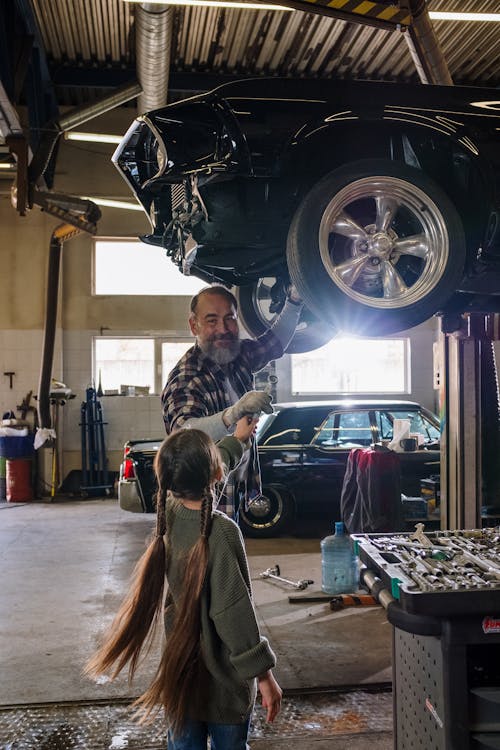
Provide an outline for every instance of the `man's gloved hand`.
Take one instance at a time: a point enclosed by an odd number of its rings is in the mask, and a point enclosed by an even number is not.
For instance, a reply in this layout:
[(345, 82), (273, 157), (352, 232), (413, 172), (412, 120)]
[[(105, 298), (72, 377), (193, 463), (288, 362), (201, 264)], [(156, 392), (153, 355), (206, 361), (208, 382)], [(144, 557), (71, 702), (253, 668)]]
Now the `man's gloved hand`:
[(287, 289), (287, 298), (292, 304), (297, 305), (302, 305), (303, 301), (299, 294), (297, 289), (294, 284), (290, 284)]
[(224, 423), (228, 426), (236, 423), (242, 416), (257, 414), (264, 412), (270, 414), (274, 411), (271, 404), (272, 396), (264, 391), (249, 391), (240, 398), (235, 404), (224, 411), (223, 416)]

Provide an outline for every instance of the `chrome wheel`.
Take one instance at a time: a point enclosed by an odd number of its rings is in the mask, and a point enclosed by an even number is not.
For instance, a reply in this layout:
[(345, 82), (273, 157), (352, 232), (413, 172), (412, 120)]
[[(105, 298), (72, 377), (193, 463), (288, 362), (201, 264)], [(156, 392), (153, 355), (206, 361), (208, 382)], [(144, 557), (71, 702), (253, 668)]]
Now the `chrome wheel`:
[(449, 256), (448, 232), (442, 215), (436, 204), (419, 188), (400, 179), (385, 176), (363, 178), (348, 185), (333, 198), (326, 207), (319, 228), (320, 255), (326, 272), (339, 289), (350, 299), (371, 306), (387, 309), (410, 305), (428, 296), (442, 278)]
[(288, 233), (287, 260), (290, 277), (308, 306), (315, 314), (341, 332), (376, 336), (404, 330), (423, 322), (442, 310), (459, 286), (464, 274), (466, 244), (464, 228), (457, 210), (442, 188), (421, 170), (396, 161), (378, 159), (361, 161), (348, 164), (324, 176), (306, 195), (295, 214)]
[(244, 535), (254, 537), (273, 537), (282, 532), (288, 525), (294, 514), (294, 503), (290, 495), (280, 487), (275, 485), (265, 487), (261, 496), (249, 504), (248, 508), (241, 506), (239, 513), (239, 523)]

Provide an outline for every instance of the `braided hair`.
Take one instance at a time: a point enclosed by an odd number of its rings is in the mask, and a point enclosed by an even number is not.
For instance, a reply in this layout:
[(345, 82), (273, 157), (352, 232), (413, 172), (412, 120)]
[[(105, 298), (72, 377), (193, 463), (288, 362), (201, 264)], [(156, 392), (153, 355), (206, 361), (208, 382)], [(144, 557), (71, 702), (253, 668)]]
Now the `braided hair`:
[(215, 482), (222, 476), (222, 461), (215, 444), (204, 432), (194, 429), (176, 431), (164, 440), (155, 458), (154, 466), (158, 484), (156, 498), (157, 516), (154, 536), (148, 548), (137, 564), (129, 593), (123, 602), (103, 644), (85, 667), (85, 673), (96, 677), (112, 668), (112, 680), (129, 663), (129, 681), (133, 678), (143, 646), (150, 646), (162, 614), (165, 576), (169, 557), (169, 538), (175, 502), (182, 499), (196, 501), (201, 500), (200, 517), (200, 536), (188, 553), (183, 586), (184, 594), (176, 606), (173, 627), (151, 686), (133, 703), (141, 712), (141, 721), (145, 721), (158, 706), (163, 706), (174, 732), (181, 727), (187, 710), (188, 703), (203, 667), (200, 649), (200, 602), (208, 564), (208, 541), (211, 529)]

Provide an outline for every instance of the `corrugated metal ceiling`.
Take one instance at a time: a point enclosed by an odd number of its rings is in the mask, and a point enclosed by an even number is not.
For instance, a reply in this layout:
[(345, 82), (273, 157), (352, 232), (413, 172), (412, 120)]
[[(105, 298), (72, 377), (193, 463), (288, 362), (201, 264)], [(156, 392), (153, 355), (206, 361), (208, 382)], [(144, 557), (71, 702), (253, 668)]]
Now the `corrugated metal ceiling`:
[[(276, 75), (294, 77), (331, 77), (410, 81), (418, 80), (403, 34), (299, 11), (294, 12), (186, 7), (175, 6), (171, 58), (171, 74), (180, 73), (222, 75)], [(114, 74), (133, 77), (135, 62), (134, 35), (134, 5), (120, 0), (32, 0), (61, 104), (74, 104), (94, 98), (101, 86), (112, 84)], [(456, 84), (500, 86), (500, 23), (491, 23), (434, 21), (434, 26), (452, 76)], [(429, 10), (455, 10), (479, 12), (500, 12), (498, 0), (428, 0)], [(199, 89), (211, 88), (200, 75)]]

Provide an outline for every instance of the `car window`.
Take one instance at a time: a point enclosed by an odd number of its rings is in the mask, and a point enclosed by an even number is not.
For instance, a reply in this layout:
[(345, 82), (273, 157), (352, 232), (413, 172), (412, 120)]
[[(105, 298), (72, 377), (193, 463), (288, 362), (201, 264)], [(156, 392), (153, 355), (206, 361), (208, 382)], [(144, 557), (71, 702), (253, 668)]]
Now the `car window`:
[(391, 440), (393, 436), (393, 423), (394, 419), (406, 419), (410, 421), (410, 432), (418, 434), (423, 436), (423, 444), (430, 443), (435, 443), (440, 441), (440, 431), (430, 420), (425, 414), (418, 410), (404, 410), (400, 411), (376, 410), (375, 415), (376, 422), (380, 440)]
[(353, 411), (332, 412), (325, 421), (321, 427), (315, 439), (315, 444), (322, 447), (341, 448), (368, 447), (373, 441), (369, 412), (366, 410), (351, 410)]
[(272, 423), (277, 417), (277, 412), (273, 412), (272, 414), (266, 414), (264, 413), (261, 415), (257, 424), (256, 433), (255, 432), (257, 442), (259, 442), (263, 434), (269, 431)]
[(313, 435), (324, 416), (324, 408), (319, 419), (315, 409), (298, 408), (286, 408), (270, 416), (266, 419), (260, 418), (258, 427), (257, 438), (259, 446), (280, 446), (301, 445), (305, 443), (309, 443)]

